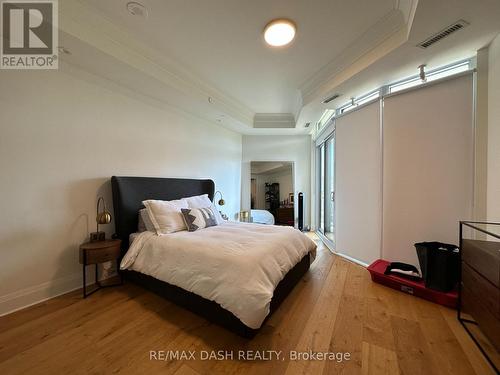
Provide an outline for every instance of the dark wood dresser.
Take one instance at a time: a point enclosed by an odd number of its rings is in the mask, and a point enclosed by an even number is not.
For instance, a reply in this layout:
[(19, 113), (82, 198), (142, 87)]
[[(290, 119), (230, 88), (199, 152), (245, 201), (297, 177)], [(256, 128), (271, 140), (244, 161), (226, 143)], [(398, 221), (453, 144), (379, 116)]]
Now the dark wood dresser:
[(294, 217), (294, 207), (281, 207), (276, 210), (276, 224), (279, 225), (285, 225), (294, 226), (295, 222)]
[(463, 239), (462, 244), (462, 262), (461, 267), (462, 271), (461, 292), (461, 308), (462, 312), (470, 315), (477, 324), (483, 334), (490, 340), (492, 345), (500, 352), (500, 242), (492, 241)]

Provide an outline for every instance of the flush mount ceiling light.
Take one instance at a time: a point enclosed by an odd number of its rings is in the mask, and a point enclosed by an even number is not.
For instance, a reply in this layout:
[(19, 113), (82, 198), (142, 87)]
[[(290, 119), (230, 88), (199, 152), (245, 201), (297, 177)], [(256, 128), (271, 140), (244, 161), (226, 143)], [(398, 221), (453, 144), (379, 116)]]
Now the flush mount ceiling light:
[(287, 45), (292, 42), (295, 37), (296, 33), (296, 27), (294, 23), (290, 20), (286, 19), (277, 19), (273, 20), (267, 24), (264, 30), (264, 38), (267, 44), (274, 47), (279, 47)]

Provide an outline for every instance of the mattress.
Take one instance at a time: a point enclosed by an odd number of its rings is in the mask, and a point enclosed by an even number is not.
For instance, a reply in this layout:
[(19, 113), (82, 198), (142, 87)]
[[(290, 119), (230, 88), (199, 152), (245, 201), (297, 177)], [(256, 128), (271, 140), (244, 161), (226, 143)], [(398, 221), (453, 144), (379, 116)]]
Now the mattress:
[(121, 262), (121, 269), (136, 271), (181, 288), (216, 303), (236, 316), (242, 323), (253, 329), (258, 329), (269, 313), (271, 302), (275, 288), (288, 272), (308, 254), (314, 259), (316, 244), (301, 232), (290, 227), (284, 227), (246, 223), (225, 223), (225, 224), (192, 232), (183, 231), (162, 236), (158, 236), (150, 232), (136, 234), (131, 238), (133, 242)]

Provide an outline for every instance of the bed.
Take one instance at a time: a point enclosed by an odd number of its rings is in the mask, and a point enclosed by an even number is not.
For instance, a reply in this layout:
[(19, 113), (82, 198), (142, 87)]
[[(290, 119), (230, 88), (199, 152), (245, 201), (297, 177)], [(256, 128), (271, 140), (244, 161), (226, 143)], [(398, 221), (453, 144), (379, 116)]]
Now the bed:
[[(122, 240), (121, 258), (128, 256), (130, 235), (137, 231), (138, 219), (138, 212), (142, 207), (142, 201), (147, 199), (170, 200), (199, 195), (206, 194), (213, 200), (215, 186), (212, 180), (181, 179), (138, 177), (118, 177), (114, 176), (111, 180), (112, 185), (116, 232), (116, 236)], [(137, 271), (132, 268), (120, 271), (125, 279), (140, 285), (207, 319), (212, 322), (222, 326), (244, 337), (253, 337), (260, 329), (254, 324), (246, 324), (231, 311), (223, 307), (212, 299), (202, 297), (198, 294), (142, 272)], [(307, 271), (314, 256), (315, 248), (297, 260), (280, 280), (277, 284), (268, 307), (267, 319), (300, 280)], [(230, 234), (235, 224), (228, 224), (212, 230), (224, 231)], [(237, 224), (250, 226), (245, 229), (252, 230), (259, 224)], [(168, 238), (170, 239), (186, 237), (187, 232)], [(200, 231), (206, 231), (205, 235), (209, 236), (211, 227)], [(149, 237), (153, 241), (160, 241), (159, 237), (155, 238)], [(263, 228), (270, 227), (262, 225)], [(221, 240), (221, 249), (223, 244)]]

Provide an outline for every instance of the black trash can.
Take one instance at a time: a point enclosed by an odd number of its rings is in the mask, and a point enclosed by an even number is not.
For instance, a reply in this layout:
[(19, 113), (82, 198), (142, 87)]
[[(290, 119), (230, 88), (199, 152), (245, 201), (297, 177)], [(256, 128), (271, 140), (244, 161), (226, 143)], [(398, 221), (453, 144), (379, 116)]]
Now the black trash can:
[(422, 274), (426, 287), (444, 292), (448, 292), (454, 289), (458, 281), (459, 274), (460, 260), (458, 247), (454, 245), (437, 242), (423, 242), (415, 244)]

